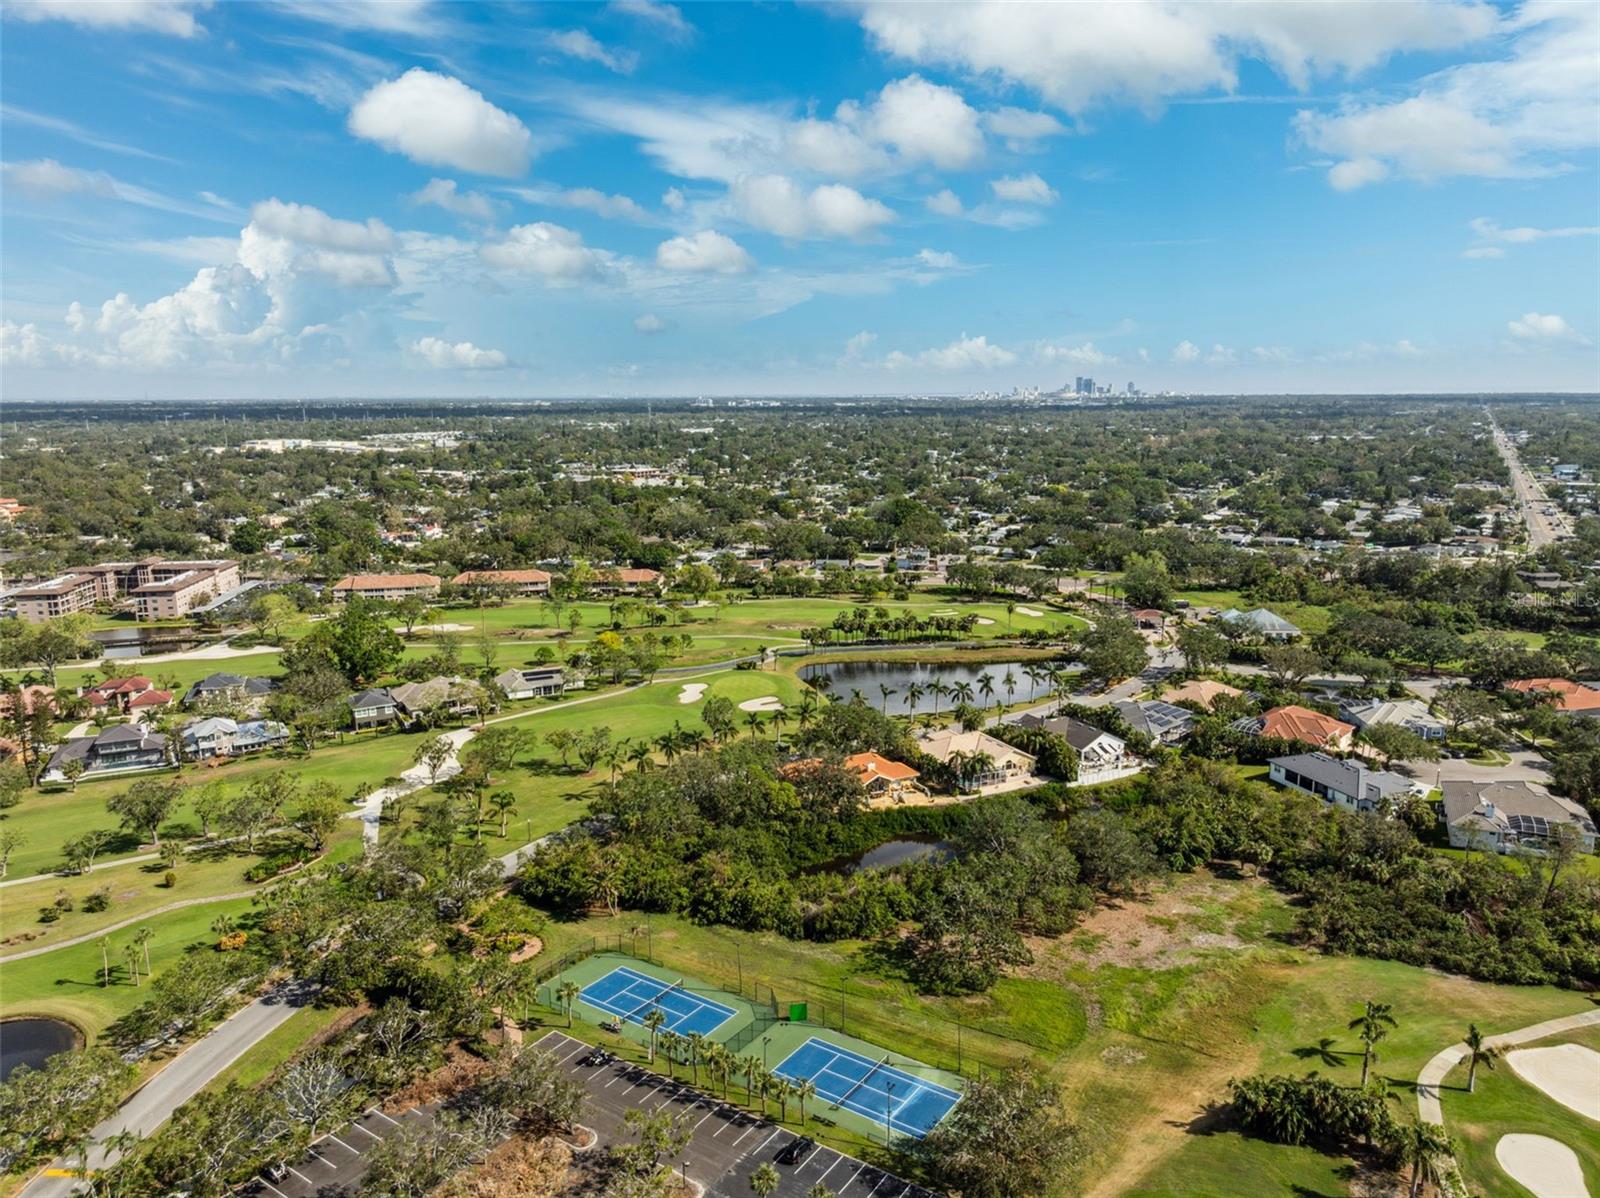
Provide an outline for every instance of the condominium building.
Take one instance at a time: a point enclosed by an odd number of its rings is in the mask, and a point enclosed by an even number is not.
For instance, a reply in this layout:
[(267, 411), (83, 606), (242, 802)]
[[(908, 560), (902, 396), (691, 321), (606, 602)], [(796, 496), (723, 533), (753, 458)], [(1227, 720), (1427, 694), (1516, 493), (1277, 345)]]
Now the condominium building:
[(99, 603), (112, 603), (123, 598), (131, 599), (139, 620), (176, 619), (210, 598), (240, 585), (238, 562), (225, 560), (178, 561), (154, 557), (128, 562), (111, 562), (75, 568), (45, 582), (17, 591), (13, 596), (20, 617), (32, 623), (91, 609)]

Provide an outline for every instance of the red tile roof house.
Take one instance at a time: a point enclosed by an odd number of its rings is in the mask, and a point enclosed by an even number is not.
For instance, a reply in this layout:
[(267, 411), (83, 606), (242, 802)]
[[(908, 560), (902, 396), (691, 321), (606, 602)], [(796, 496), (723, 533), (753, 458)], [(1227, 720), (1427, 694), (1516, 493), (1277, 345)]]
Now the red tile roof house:
[(1553, 696), (1555, 709), (1568, 713), (1600, 714), (1600, 688), (1562, 678), (1531, 678), (1506, 682), (1506, 689), (1529, 695)]
[(341, 578), (332, 585), (331, 590), (335, 598), (345, 600), (354, 595), (381, 601), (393, 601), (417, 594), (436, 596), (441, 588), (441, 579), (425, 572), (404, 574), (356, 574)]
[(159, 710), (172, 704), (175, 697), (173, 692), (160, 689), (150, 689), (138, 695), (129, 701), (126, 709), (131, 712)]
[(658, 591), (664, 582), (661, 572), (651, 569), (620, 568), (610, 567), (599, 570), (594, 587), (595, 591), (633, 594), (643, 591)]
[[(843, 768), (855, 774), (865, 790), (870, 806), (904, 802), (908, 795), (927, 797), (928, 791), (919, 783), (920, 773), (909, 765), (888, 759), (874, 752), (861, 752), (846, 758), (841, 763)], [(794, 760), (780, 767), (780, 774), (792, 779), (822, 765), (822, 759), (813, 757)]]
[(1257, 736), (1300, 742), (1318, 748), (1347, 752), (1352, 749), (1356, 727), (1302, 706), (1290, 705), (1272, 709), (1260, 716), (1247, 718), (1236, 722), (1233, 727)]
[(108, 679), (84, 690), (82, 694), (94, 708), (114, 708), (125, 712), (136, 698), (154, 689), (154, 684), (150, 678), (143, 676), (129, 676)]
[(482, 570), (464, 571), (455, 576), (450, 582), (457, 588), (491, 590), (502, 588), (523, 596), (540, 596), (549, 594), (552, 574), (538, 569), (507, 569), (503, 570)]

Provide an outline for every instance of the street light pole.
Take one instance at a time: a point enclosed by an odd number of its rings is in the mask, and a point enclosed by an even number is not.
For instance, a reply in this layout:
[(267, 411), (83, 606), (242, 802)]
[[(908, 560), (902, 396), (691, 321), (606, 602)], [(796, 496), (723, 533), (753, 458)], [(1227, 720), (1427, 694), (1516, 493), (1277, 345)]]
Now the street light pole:
[(890, 1144), (892, 1135), (892, 1102), (893, 1082), (889, 1080), (886, 1085), (885, 1136), (886, 1146)]

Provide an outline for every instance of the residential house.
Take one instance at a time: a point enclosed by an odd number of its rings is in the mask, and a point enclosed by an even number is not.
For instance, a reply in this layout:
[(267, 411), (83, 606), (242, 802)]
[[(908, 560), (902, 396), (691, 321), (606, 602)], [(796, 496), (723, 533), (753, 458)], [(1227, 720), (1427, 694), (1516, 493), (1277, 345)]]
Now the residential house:
[(492, 680), (504, 693), (508, 699), (517, 700), (535, 697), (559, 696), (564, 692), (566, 685), (564, 670), (561, 666), (546, 666), (506, 669)]
[(82, 696), (93, 708), (126, 711), (134, 700), (145, 693), (154, 689), (154, 684), (149, 677), (135, 676), (110, 678), (81, 691)]
[(1292, 640), (1301, 636), (1301, 629), (1268, 609), (1260, 608), (1243, 611), (1236, 608), (1229, 608), (1218, 614), (1217, 619), (1240, 630), (1263, 639), (1283, 641)]
[(510, 569), (506, 570), (483, 570), (465, 571), (452, 578), (452, 585), (458, 588), (487, 592), (503, 591), (526, 597), (537, 597), (549, 594), (552, 577), (550, 573), (537, 569)]
[(174, 692), (157, 688), (152, 688), (134, 697), (127, 705), (127, 710), (132, 714), (155, 712), (170, 706), (175, 700)]
[(647, 593), (657, 593), (663, 588), (664, 578), (660, 572), (652, 569), (607, 567), (599, 570), (593, 589), (600, 593), (634, 594)]
[(390, 688), (389, 692), (398, 710), (409, 718), (415, 718), (439, 708), (456, 715), (478, 711), (470, 683), (465, 678), (437, 676), (424, 681), (409, 683)]
[(1016, 722), (1019, 726), (1039, 728), (1063, 737), (1077, 753), (1079, 760), (1078, 781), (1099, 781), (1132, 768), (1137, 763), (1128, 755), (1126, 742), (1120, 738), (1080, 719), (1062, 716), (1046, 718), (1024, 714)]
[(167, 764), (168, 738), (163, 734), (149, 730), (138, 724), (119, 724), (106, 729), (96, 735), (71, 738), (52, 756), (42, 776), (44, 782), (66, 781), (68, 762), (77, 761), (83, 764), (83, 776), (97, 774), (161, 768)]
[(1349, 752), (1353, 748), (1354, 726), (1299, 705), (1289, 705), (1272, 709), (1262, 715), (1238, 720), (1231, 726), (1236, 730), (1254, 736), (1297, 741), (1319, 748), (1342, 752)]
[(428, 573), (408, 573), (404, 574), (356, 574), (343, 577), (332, 584), (331, 591), (335, 599), (346, 600), (353, 596), (384, 602), (393, 602), (412, 596), (420, 595), (432, 598), (438, 595), (442, 579)]
[(1371, 699), (1341, 703), (1341, 713), (1345, 720), (1363, 731), (1375, 725), (1391, 725), (1400, 727), (1426, 740), (1441, 741), (1445, 740), (1446, 728), (1444, 722), (1433, 716), (1422, 702), (1414, 699), (1392, 700)]
[(269, 720), (254, 720), (238, 722), (223, 716), (196, 721), (179, 731), (185, 754), (194, 759), (224, 756), (236, 756), (282, 747), (290, 741), (290, 731), (283, 723)]
[(229, 672), (216, 672), (193, 684), (183, 700), (185, 706), (192, 706), (203, 701), (216, 700), (252, 705), (264, 700), (276, 687), (275, 679), (245, 676)]
[(1269, 778), (1273, 783), (1314, 795), (1326, 802), (1353, 812), (1373, 812), (1423, 788), (1405, 776), (1390, 771), (1374, 770), (1358, 760), (1345, 761), (1317, 752), (1273, 758), (1269, 760)]
[(966, 773), (966, 785), (978, 789), (1015, 787), (1034, 783), (1037, 758), (982, 732), (966, 732), (955, 729), (944, 729), (926, 733), (918, 743), (921, 750), (942, 763), (987, 757), (989, 763), (980, 770)]
[(1177, 744), (1190, 735), (1194, 729), (1195, 715), (1190, 710), (1162, 701), (1122, 701), (1113, 704), (1114, 709), (1122, 716), (1132, 730), (1147, 736), (1155, 742), (1168, 745)]
[(1452, 847), (1505, 853), (1517, 848), (1540, 849), (1548, 843), (1556, 828), (1564, 824), (1574, 829), (1585, 852), (1596, 851), (1596, 826), (1586, 810), (1571, 799), (1552, 794), (1535, 785), (1520, 780), (1504, 782), (1445, 781), (1441, 814)]
[(1244, 692), (1227, 684), (1208, 680), (1197, 679), (1169, 689), (1159, 697), (1162, 701), (1174, 704), (1189, 702), (1207, 711), (1211, 710), (1219, 698), (1239, 698)]
[(867, 793), (869, 804), (895, 804), (905, 802), (909, 796), (927, 796), (927, 790), (920, 782), (920, 772), (909, 765), (886, 758), (874, 752), (861, 752), (845, 758), (842, 765), (856, 774)]
[(347, 702), (352, 710), (352, 724), (356, 731), (393, 724), (397, 717), (397, 704), (387, 688), (375, 688), (361, 691), (348, 697)]
[(1505, 689), (1526, 695), (1552, 696), (1555, 708), (1565, 713), (1600, 718), (1600, 689), (1595, 686), (1562, 678), (1530, 678), (1506, 682)]

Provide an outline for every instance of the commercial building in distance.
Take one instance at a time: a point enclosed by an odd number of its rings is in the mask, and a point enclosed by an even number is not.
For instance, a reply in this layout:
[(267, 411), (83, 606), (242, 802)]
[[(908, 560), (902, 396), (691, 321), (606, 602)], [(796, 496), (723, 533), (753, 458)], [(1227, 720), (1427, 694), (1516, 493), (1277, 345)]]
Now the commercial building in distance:
[(409, 573), (405, 574), (356, 574), (341, 578), (332, 585), (332, 592), (335, 598), (346, 600), (353, 596), (387, 602), (395, 601), (414, 595), (437, 596), (441, 586), (441, 578), (427, 573)]
[(174, 619), (240, 584), (238, 562), (229, 560), (172, 560), (154, 557), (128, 562), (111, 562), (75, 568), (56, 577), (13, 593), (19, 617), (30, 622), (39, 622), (125, 600), (132, 602), (138, 620)]

